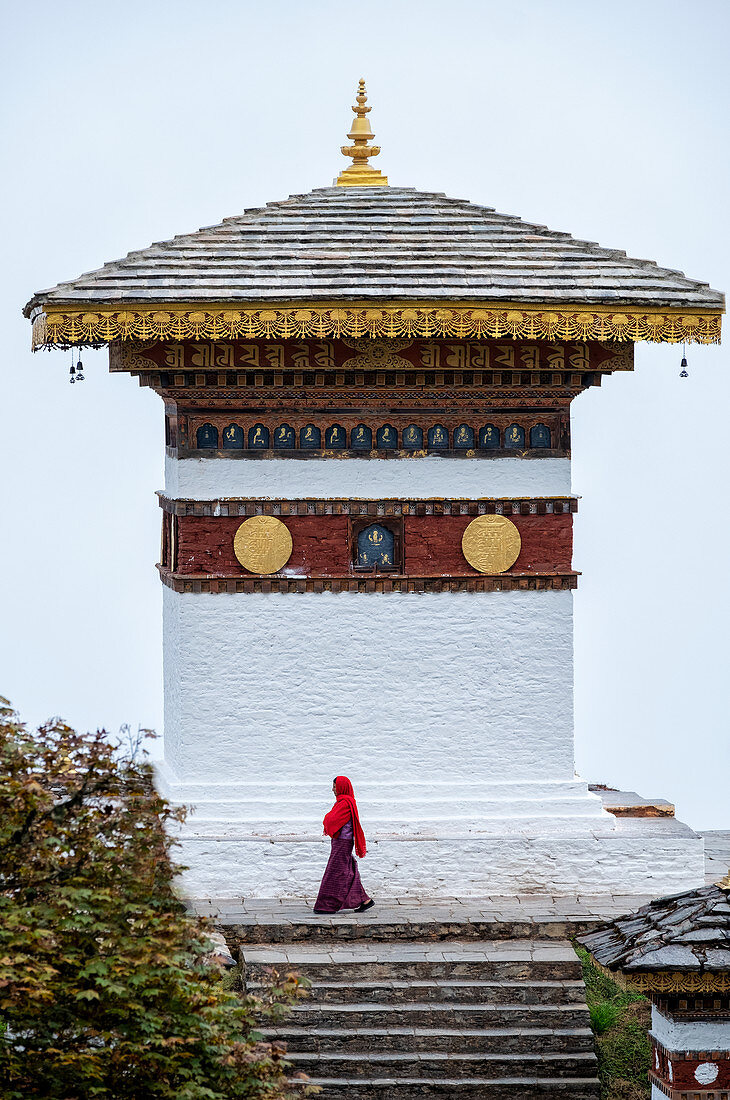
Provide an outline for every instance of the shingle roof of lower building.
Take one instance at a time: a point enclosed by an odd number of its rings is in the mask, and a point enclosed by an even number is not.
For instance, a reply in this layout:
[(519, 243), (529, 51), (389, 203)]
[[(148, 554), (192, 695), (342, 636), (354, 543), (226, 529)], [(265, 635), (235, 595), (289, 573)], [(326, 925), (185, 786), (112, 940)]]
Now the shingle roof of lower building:
[(658, 899), (628, 915), (615, 920), (577, 938), (591, 953), (596, 962), (610, 970), (626, 973), (669, 969), (693, 971), (730, 970), (730, 893), (717, 885), (710, 885), (689, 892)]
[(646, 260), (628, 258), (623, 251), (609, 249), (461, 200), (406, 187), (353, 188), (331, 187), (273, 202), (199, 231), (157, 243), (73, 280), (36, 294), (26, 306), (26, 314), (39, 304), (99, 305), (112, 303), (249, 302), (387, 300), (469, 301), (662, 307), (722, 310), (724, 296), (705, 284)]

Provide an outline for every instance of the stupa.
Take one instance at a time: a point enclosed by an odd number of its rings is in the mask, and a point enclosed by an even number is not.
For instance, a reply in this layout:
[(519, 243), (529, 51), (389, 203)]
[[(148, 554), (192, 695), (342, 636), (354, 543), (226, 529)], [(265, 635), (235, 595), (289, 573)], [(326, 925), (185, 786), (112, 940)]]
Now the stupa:
[(599, 796), (574, 774), (573, 680), (573, 521), (579, 502), (571, 490), (570, 402), (610, 373), (631, 370), (637, 341), (717, 343), (724, 297), (680, 273), (460, 199), (391, 184), (367, 159), (375, 154), (362, 81), (346, 154), (353, 162), (335, 182), (160, 243), (33, 296), (26, 307), (36, 347), (109, 346), (111, 371), (128, 373), (163, 397), (166, 465), (159, 572), (164, 589), (165, 754), (158, 781), (169, 799), (195, 807), (182, 833), (187, 892), (196, 897), (302, 897), (314, 894), (326, 855), (320, 828), (334, 774), (348, 774), (355, 785), (370, 844), (366, 883), (374, 896), (459, 896), (541, 892), (659, 894), (693, 888), (703, 881), (703, 841), (684, 826), (647, 833), (605, 811)]

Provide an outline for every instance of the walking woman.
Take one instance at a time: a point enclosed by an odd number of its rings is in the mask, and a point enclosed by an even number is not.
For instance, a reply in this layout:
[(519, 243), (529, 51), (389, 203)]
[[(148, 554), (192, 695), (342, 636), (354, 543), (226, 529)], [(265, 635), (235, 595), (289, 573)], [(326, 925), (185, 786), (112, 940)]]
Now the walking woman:
[(332, 789), (336, 799), (334, 806), (324, 818), (324, 833), (331, 837), (331, 851), (314, 908), (314, 913), (333, 913), (343, 909), (353, 909), (357, 912), (364, 912), (376, 903), (365, 892), (361, 882), (357, 863), (353, 856), (353, 844), (358, 858), (366, 855), (366, 843), (351, 782), (346, 776), (337, 776), (333, 782)]

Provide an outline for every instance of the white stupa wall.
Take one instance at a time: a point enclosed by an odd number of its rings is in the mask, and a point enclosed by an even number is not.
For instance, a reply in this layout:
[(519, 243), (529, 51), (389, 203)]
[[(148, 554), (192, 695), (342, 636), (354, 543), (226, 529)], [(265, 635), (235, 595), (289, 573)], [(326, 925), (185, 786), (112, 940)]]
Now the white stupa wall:
[(678, 1019), (665, 1014), (655, 1005), (652, 1005), (652, 1020), (650, 1036), (669, 1051), (677, 1052), (696, 1051), (716, 1051), (730, 1054), (730, 1018), (718, 1015), (692, 1020)]
[[(330, 805), (332, 776), (346, 773), (354, 782), (371, 850), (367, 865), (367, 888), (381, 896), (463, 896), (526, 891), (660, 893), (696, 886), (701, 877), (702, 845), (673, 844), (648, 856), (644, 840), (624, 835), (573, 769), (573, 594), (569, 591), (426, 593), (181, 594), (164, 588), (165, 761), (158, 775), (163, 794), (195, 808), (182, 832), (186, 891), (193, 896), (312, 896), (328, 854), (320, 823)], [(379, 498), (566, 496), (570, 490), (570, 460), (505, 458), (481, 461), (423, 456), (404, 459), (167, 459), (167, 496), (182, 498)]]
[(237, 458), (213, 457), (177, 459), (167, 455), (165, 471), (167, 496), (185, 499), (211, 500), (219, 497), (294, 498), (398, 498), (451, 497), (455, 498), (567, 496), (571, 491), (570, 458), (530, 458), (508, 457), (476, 460), (422, 455), (399, 458), (270, 458), (262, 452), (262, 458)]
[(300, 594), (180, 594), (164, 589), (164, 628), (166, 703), (166, 761), (179, 777), (209, 783), (249, 782), (253, 774), (328, 794), (333, 774), (349, 774), (355, 784), (378, 777), (402, 785), (428, 781), (464, 799), (471, 784), (574, 780), (572, 689), (572, 595), (571, 591), (443, 594), (316, 593)]
[[(385, 759), (403, 784), (440, 783), (443, 800), (464, 799), (464, 782), (502, 789), (493, 802), (520, 814), (516, 802), (536, 801), (537, 788), (546, 781), (569, 784), (555, 796), (576, 801), (573, 761), (573, 714), (572, 593), (544, 592), (403, 595), (353, 593), (181, 595), (165, 590), (166, 761), (169, 771), (186, 785), (194, 778), (199, 790), (219, 785), (222, 767), (232, 783), (244, 783), (268, 768), (273, 754), (282, 781), (302, 788), (301, 766), (304, 760), (313, 790), (341, 771), (362, 784)], [(200, 501), (227, 497), (377, 498), (567, 496), (570, 490), (570, 459), (512, 457), (478, 461), (422, 455), (397, 459), (166, 458), (166, 494)], [(598, 814), (601, 805), (581, 787), (580, 803)], [(201, 754), (201, 733), (206, 727), (217, 732)], [(517, 797), (516, 782), (529, 786)], [(427, 795), (433, 813), (433, 789)]]

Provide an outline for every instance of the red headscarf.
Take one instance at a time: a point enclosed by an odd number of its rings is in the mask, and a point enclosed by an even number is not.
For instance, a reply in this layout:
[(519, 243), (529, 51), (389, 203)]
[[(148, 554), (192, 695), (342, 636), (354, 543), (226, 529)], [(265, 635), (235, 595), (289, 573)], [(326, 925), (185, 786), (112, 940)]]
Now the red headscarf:
[(358, 857), (363, 858), (366, 854), (366, 843), (364, 833), (361, 826), (353, 788), (349, 778), (339, 775), (335, 780), (335, 789), (336, 801), (333, 807), (326, 815), (323, 822), (325, 834), (331, 837), (351, 819), (353, 828), (355, 850)]

